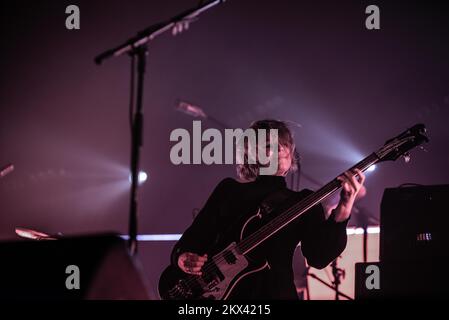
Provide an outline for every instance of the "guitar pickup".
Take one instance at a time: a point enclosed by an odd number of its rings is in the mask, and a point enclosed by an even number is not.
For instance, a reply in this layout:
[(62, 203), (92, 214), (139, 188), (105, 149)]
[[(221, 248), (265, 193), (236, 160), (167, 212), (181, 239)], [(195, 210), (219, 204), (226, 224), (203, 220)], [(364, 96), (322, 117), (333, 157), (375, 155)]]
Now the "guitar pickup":
[(208, 271), (203, 273), (202, 277), (201, 277), (203, 281), (207, 284), (211, 283), (214, 281), (222, 282), (225, 278), (223, 274), (212, 259), (205, 264), (205, 269), (209, 270)]
[(223, 254), (225, 261), (229, 264), (235, 264), (237, 260), (234, 254), (230, 251), (225, 251)]

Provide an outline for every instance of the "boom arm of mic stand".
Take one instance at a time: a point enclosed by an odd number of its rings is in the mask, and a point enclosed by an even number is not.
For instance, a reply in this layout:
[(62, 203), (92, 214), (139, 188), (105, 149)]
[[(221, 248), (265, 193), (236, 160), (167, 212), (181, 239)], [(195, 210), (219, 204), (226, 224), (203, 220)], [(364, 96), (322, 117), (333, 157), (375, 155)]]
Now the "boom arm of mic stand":
[(95, 64), (101, 64), (106, 59), (113, 57), (117, 57), (130, 52), (135, 48), (143, 45), (152, 40), (158, 36), (171, 29), (179, 22), (191, 20), (195, 18), (205, 11), (225, 1), (226, 0), (213, 0), (193, 9), (190, 9), (174, 17), (166, 22), (158, 23), (147, 28), (137, 33), (137, 35), (124, 43), (114, 48), (108, 50), (98, 55), (95, 59)]
[(188, 22), (199, 15), (199, 14), (224, 1), (225, 0), (215, 0), (206, 3), (194, 9), (189, 10), (175, 17), (168, 22), (156, 24), (137, 33), (137, 36), (132, 38), (123, 44), (113, 49), (108, 50), (95, 58), (95, 62), (99, 64), (107, 58), (115, 56), (119, 56), (125, 53), (129, 53), (133, 57), (137, 57), (137, 92), (132, 94), (136, 94), (136, 112), (133, 116), (132, 123), (131, 154), (131, 191), (129, 223), (129, 245), (131, 254), (134, 255), (137, 251), (137, 237), (138, 227), (137, 204), (138, 175), (140, 152), (140, 148), (142, 144), (143, 116), (143, 86), (146, 62), (147, 42), (152, 39), (173, 27), (178, 23), (183, 22)]

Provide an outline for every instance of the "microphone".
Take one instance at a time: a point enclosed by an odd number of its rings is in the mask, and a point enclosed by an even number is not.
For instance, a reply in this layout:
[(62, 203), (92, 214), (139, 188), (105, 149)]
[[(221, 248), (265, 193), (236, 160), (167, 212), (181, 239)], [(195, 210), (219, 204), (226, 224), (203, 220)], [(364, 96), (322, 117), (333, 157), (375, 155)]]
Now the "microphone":
[(0, 178), (2, 178), (14, 170), (14, 166), (13, 164), (10, 164), (6, 165), (7, 166), (1, 168), (0, 171)]
[(184, 113), (195, 118), (199, 118), (206, 119), (225, 129), (227, 128), (231, 128), (230, 126), (218, 120), (212, 116), (207, 115), (203, 110), (203, 109), (198, 106), (192, 104), (188, 102), (180, 100), (177, 100), (177, 103), (175, 109), (176, 110)]
[(194, 117), (199, 118), (207, 119), (208, 117), (205, 113), (200, 107), (181, 100), (178, 100), (175, 110), (179, 111)]

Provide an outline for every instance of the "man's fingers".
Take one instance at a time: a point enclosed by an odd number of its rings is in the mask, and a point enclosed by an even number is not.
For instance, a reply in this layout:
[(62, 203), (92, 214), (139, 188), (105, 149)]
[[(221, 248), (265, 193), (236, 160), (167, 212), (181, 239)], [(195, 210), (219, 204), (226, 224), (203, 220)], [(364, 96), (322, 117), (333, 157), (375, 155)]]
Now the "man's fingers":
[(201, 272), (203, 265), (197, 265), (195, 266), (188, 267), (184, 268), (186, 269), (185, 271), (190, 274), (198, 275), (202, 275), (202, 272)]
[(345, 172), (340, 176), (336, 178), (341, 182), (341, 185), (343, 189), (343, 190), (347, 195), (348, 196), (356, 196), (362, 188), (365, 180), (365, 176), (361, 170), (357, 169), (353, 169)]
[(207, 259), (207, 255), (202, 256), (196, 255), (198, 254), (189, 253), (187, 256), (188, 260), (193, 261), (206, 261)]
[(358, 191), (360, 189), (361, 185), (359, 181), (355, 175), (354, 174), (351, 178), (351, 182), (354, 187), (355, 190)]
[(189, 259), (185, 260), (192, 264), (203, 264), (208, 260), (206, 259), (200, 259), (194, 258), (193, 259)]
[(342, 175), (337, 178), (340, 182), (341, 180), (341, 185), (345, 191), (351, 191), (351, 183), (350, 183), (348, 178), (344, 175)]
[(198, 275), (202, 275), (201, 269), (202, 271), (203, 264), (199, 265), (190, 265), (187, 263), (188, 264), (184, 264), (182, 269), (187, 273), (190, 274)]
[(347, 179), (347, 180), (351, 185), (354, 189), (354, 190), (358, 190), (358, 183), (355, 177), (350, 171), (346, 171), (344, 174)]
[(185, 261), (186, 264), (193, 267), (198, 266), (202, 266), (207, 260), (207, 255), (201, 256), (194, 254), (190, 254)]
[(196, 256), (196, 261), (203, 262), (207, 261), (207, 255), (203, 256)]
[(348, 183), (346, 182), (345, 181), (342, 185), (342, 186), (344, 190), (344, 191), (349, 192), (350, 192), (350, 188), (351, 189)]
[(342, 184), (343, 185), (346, 181), (347, 183), (347, 177), (344, 175), (340, 175), (342, 176), (337, 177), (337, 181), (338, 179)]
[(195, 272), (196, 273), (201, 271), (202, 267), (203, 266), (198, 266), (190, 268), (191, 273), (192, 272)]
[(183, 271), (189, 274), (201, 276), (202, 274), (201, 270), (207, 260), (207, 254), (200, 256), (194, 253), (188, 252), (181, 254), (178, 259), (178, 264)]
[(341, 176), (342, 177), (338, 180), (342, 181), (342, 186), (345, 192), (352, 194), (356, 193), (358, 189), (356, 181), (354, 181), (354, 176), (348, 175), (345, 171), (345, 174)]
[(202, 275), (201, 268), (200, 269), (196, 268), (188, 268), (188, 267), (183, 269), (184, 271), (185, 272), (189, 274), (198, 275)]
[(204, 264), (204, 262), (199, 262), (185, 261), (184, 264), (186, 267), (191, 268), (197, 268), (197, 267), (201, 268)]
[(362, 184), (364, 183), (365, 179), (366, 178), (364, 174), (361, 170), (357, 169), (353, 170), (356, 172), (354, 173), (357, 173), (359, 177), (360, 178), (359, 183)]

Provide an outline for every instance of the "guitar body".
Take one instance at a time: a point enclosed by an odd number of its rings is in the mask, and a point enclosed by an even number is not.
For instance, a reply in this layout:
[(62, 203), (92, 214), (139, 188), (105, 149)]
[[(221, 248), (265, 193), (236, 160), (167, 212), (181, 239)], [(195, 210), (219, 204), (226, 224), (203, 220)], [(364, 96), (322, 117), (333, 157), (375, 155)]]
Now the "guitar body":
[[(161, 298), (165, 300), (192, 299), (200, 299), (223, 300), (230, 298), (235, 289), (249, 276), (253, 274), (270, 268), (268, 261), (252, 258), (253, 254), (249, 255), (245, 255), (240, 252), (237, 245), (237, 241), (231, 242), (222, 250), (212, 256), (203, 267), (203, 273), (201, 276), (191, 275), (185, 273), (177, 267), (170, 266), (165, 269), (160, 278), (158, 290)], [(248, 234), (260, 227), (262, 217), (259, 209), (256, 214), (245, 220), (241, 228), (236, 240), (241, 240)]]

